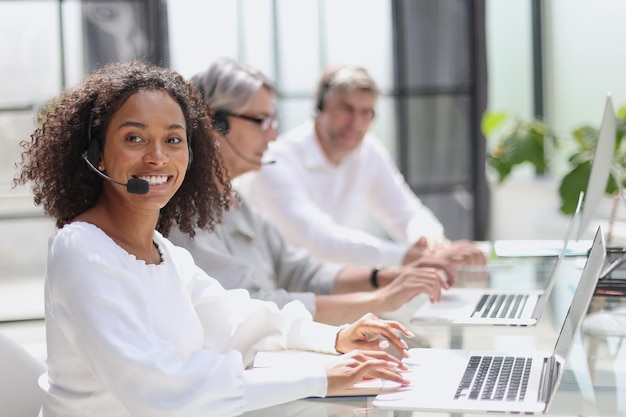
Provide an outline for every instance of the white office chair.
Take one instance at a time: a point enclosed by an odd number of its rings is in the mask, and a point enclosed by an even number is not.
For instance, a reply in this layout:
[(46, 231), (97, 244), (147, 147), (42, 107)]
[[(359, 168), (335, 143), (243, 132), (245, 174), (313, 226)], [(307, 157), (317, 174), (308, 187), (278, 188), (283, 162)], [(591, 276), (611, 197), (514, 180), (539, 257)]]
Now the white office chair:
[(38, 384), (38, 379), (46, 370), (46, 365), (4, 334), (0, 333), (0, 416), (15, 417), (36, 417), (40, 410), (43, 398), (43, 391)]

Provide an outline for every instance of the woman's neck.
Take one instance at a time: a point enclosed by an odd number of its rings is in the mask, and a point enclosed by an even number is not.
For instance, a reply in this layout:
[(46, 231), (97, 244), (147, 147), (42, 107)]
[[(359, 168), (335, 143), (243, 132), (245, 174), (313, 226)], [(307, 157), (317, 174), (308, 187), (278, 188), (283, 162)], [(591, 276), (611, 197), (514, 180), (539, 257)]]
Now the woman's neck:
[(93, 224), (102, 230), (106, 234), (117, 244), (133, 256), (150, 264), (157, 264), (161, 262), (161, 256), (153, 241), (154, 233), (158, 219), (158, 213), (153, 216), (127, 212), (123, 214), (116, 210), (112, 210), (103, 204), (97, 204), (93, 208), (77, 217), (74, 221), (84, 221)]

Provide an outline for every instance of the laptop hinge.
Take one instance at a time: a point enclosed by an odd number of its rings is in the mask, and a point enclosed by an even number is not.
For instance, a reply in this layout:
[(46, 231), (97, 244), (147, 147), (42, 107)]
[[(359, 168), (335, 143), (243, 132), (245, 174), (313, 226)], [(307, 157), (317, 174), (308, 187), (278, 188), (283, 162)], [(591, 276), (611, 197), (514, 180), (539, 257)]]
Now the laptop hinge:
[(538, 393), (538, 401), (546, 404), (548, 400), (551, 396), (558, 378), (559, 373), (559, 369), (561, 365), (556, 359), (554, 355), (543, 359), (545, 360), (542, 368), (540, 385)]
[(543, 311), (542, 310), (546, 301), (546, 298), (545, 293), (540, 295), (539, 296), (531, 315), (531, 318), (536, 319), (538, 318), (539, 312), (539, 311)]

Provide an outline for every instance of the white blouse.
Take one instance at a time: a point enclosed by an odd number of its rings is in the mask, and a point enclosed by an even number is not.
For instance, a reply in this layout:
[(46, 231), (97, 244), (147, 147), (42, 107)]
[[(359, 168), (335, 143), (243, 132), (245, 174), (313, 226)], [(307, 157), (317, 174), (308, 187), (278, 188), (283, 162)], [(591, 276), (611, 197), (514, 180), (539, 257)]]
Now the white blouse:
[(338, 328), (313, 322), (303, 305), (295, 300), (280, 311), (274, 303), (250, 299), (246, 290), (226, 290), (194, 264), (190, 254), (155, 232), (154, 240), (164, 259), (159, 265), (147, 264), (126, 252), (96, 226), (76, 221), (64, 227), (50, 240), (45, 288), (46, 329), (48, 356), (47, 392), (42, 410), (42, 417), (189, 416), (229, 416), (309, 396), (324, 396), (328, 387), (324, 368), (305, 367), (301, 370), (285, 369), (248, 369), (258, 350), (301, 349), (335, 353), (334, 344)]

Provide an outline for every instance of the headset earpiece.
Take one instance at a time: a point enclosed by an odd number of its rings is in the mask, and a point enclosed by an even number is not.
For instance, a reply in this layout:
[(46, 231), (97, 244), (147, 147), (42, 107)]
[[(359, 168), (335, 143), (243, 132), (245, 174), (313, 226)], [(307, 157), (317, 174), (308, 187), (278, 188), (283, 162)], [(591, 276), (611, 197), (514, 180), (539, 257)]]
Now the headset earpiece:
[(216, 111), (211, 114), (212, 123), (214, 128), (220, 135), (224, 136), (228, 134), (229, 130), (229, 124), (226, 112)]
[(325, 97), (332, 88), (336, 87), (336, 84), (341, 80), (353, 78), (357, 76), (366, 78), (370, 78), (366, 71), (363, 67), (346, 66), (335, 71), (327, 75), (325, 80), (319, 88), (316, 104), (316, 110), (318, 114), (322, 112), (325, 104)]
[(330, 83), (331, 83), (333, 77), (332, 77), (326, 81), (323, 85), (319, 92), (317, 99), (316, 108), (317, 112), (320, 113), (323, 111), (324, 101), (325, 96), (327, 93), (330, 87)]

